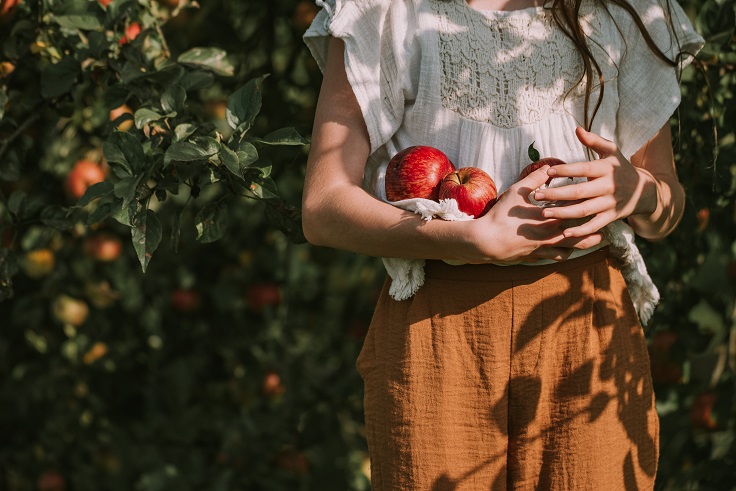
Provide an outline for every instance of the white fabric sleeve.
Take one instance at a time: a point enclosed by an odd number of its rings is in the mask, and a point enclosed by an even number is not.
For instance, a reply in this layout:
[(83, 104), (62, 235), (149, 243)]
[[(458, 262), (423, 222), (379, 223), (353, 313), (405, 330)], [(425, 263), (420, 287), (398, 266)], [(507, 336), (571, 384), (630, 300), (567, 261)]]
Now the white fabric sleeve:
[[(653, 40), (669, 59), (675, 61), (679, 52), (684, 53), (678, 68), (668, 65), (649, 48), (644, 37), (629, 13), (620, 8), (615, 11), (614, 17), (623, 37), (624, 46), (619, 68), (618, 86), (619, 104), (616, 121), (616, 131), (617, 143), (623, 155), (628, 159), (656, 134), (672, 115), (681, 101), (681, 93), (678, 80), (678, 70), (684, 69), (703, 46), (704, 40), (694, 29), (689, 19), (676, 0), (632, 0), (631, 4), (637, 12)], [(671, 16), (672, 26), (667, 22)]]
[(419, 56), (417, 20), (412, 0), (316, 0), (322, 8), (303, 37), (322, 72), (325, 66), (329, 36), (342, 39), (345, 44), (345, 66), (347, 77), (362, 111), (368, 131), (372, 154), (392, 137), (402, 122), (405, 104), (415, 98), (419, 73)]

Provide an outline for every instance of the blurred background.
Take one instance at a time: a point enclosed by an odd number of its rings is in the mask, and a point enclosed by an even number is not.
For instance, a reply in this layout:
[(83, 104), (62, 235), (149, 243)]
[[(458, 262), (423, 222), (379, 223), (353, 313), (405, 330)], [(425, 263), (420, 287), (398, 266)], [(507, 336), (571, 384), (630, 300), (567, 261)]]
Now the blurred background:
[[(384, 275), (380, 260), (306, 245), (299, 226), (299, 204), (311, 126), (321, 75), (300, 38), (318, 11), (311, 0), (179, 0), (0, 0), (0, 489), (14, 491), (144, 490), (366, 490), (371, 488), (362, 409), (363, 384), (354, 367)], [(736, 417), (734, 396), (736, 365), (736, 101), (735, 0), (685, 0), (681, 3), (708, 44), (682, 78), (683, 103), (673, 124), (679, 174), (689, 196), (681, 227), (663, 242), (639, 244), (663, 299), (647, 330), (661, 429), (661, 455), (657, 480), (658, 490), (736, 490)]]

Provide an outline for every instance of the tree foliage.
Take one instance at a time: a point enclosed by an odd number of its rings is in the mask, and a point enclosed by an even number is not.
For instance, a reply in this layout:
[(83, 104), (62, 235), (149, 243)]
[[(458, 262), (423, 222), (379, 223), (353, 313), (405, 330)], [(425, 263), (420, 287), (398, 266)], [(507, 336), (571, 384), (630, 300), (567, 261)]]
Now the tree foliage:
[[(0, 0), (0, 381), (0, 488), (12, 490), (369, 489), (362, 409), (362, 382), (353, 368), (384, 274), (377, 260), (304, 245), (298, 210), (306, 150), (321, 75), (300, 39), (317, 10), (309, 0), (273, 0), (266, 2), (163, 0)], [(640, 245), (663, 298), (648, 331), (652, 369), (661, 420), (661, 455), (657, 484), (660, 490), (733, 490), (736, 350), (736, 172), (734, 0), (682, 2), (709, 44), (683, 75), (683, 105), (673, 123), (679, 175), (689, 195), (685, 216), (678, 230), (664, 241)]]

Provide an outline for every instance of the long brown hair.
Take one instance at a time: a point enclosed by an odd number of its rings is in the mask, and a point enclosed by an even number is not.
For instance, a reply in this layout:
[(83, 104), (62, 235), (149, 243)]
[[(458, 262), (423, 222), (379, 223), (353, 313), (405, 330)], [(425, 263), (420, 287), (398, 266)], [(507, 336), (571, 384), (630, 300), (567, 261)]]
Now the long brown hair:
[[(602, 71), (587, 42), (587, 37), (580, 22), (580, 10), (583, 0), (549, 0), (544, 4), (549, 4), (556, 24), (573, 42), (582, 59), (583, 65), (583, 72), (575, 85), (567, 92), (566, 97), (585, 80), (584, 117), (584, 126), (589, 132), (592, 128), (592, 122), (599, 109), (603, 99), (605, 85)], [(681, 58), (689, 54), (683, 52), (674, 30), (670, 0), (665, 0), (665, 13), (667, 22), (677, 47), (677, 54), (674, 59), (670, 59), (655, 43), (634, 7), (626, 0), (606, 0), (600, 2), (607, 11), (609, 3), (615, 5), (629, 13), (643, 37), (647, 45), (657, 57), (669, 65), (675, 68), (679, 67)], [(590, 100), (593, 89), (594, 78), (600, 83), (599, 96), (591, 115), (590, 111)], [(678, 81), (680, 75), (678, 70)]]

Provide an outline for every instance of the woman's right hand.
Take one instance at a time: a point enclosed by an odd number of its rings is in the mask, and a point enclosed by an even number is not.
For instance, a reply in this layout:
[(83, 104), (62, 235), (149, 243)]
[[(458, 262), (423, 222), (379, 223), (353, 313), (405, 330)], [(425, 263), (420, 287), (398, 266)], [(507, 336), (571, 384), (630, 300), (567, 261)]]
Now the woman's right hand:
[(603, 236), (598, 232), (583, 237), (565, 238), (563, 232), (565, 228), (580, 224), (579, 220), (550, 219), (543, 216), (542, 209), (529, 201), (529, 194), (550, 179), (547, 173), (548, 166), (544, 166), (513, 185), (500, 196), (497, 202), (485, 216), (472, 221), (470, 243), (476, 248), (468, 262), (475, 263), (491, 262), (508, 264), (545, 259), (560, 261), (567, 259), (575, 249), (585, 249), (599, 244)]

